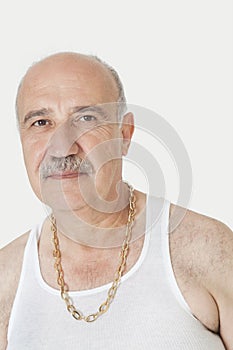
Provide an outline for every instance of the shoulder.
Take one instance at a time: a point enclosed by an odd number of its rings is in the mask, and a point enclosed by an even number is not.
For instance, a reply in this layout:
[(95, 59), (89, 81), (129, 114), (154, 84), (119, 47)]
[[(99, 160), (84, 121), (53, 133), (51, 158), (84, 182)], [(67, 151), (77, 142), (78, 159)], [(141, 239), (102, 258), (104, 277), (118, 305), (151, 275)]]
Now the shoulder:
[(0, 328), (0, 342), (2, 343), (6, 341), (6, 336), (9, 319), (12, 306), (17, 288), (19, 280), (22, 264), (25, 246), (29, 235), (29, 231), (16, 239), (0, 250), (0, 283), (1, 287), (0, 292), (0, 307), (1, 311)]
[[(228, 257), (233, 245), (233, 234), (230, 228), (222, 222), (216, 219), (196, 212), (191, 210), (182, 208), (171, 203), (170, 210), (170, 217), (171, 225), (170, 229), (171, 237), (174, 236), (174, 245), (176, 240), (186, 245), (187, 251), (190, 247), (193, 251), (198, 250), (199, 254), (208, 252), (215, 253), (211, 260), (212, 263), (222, 261), (223, 255)], [(204, 254), (204, 261), (207, 262), (208, 258), (207, 254)]]
[(24, 251), (29, 234), (29, 232), (25, 233), (16, 239), (0, 250), (0, 283), (1, 281), (0, 299), (2, 296), (2, 294), (10, 292), (8, 289), (12, 288), (14, 284), (16, 284), (20, 274), (23, 257)]
[(11, 274), (8, 273), (10, 272), (14, 272), (16, 267), (20, 261), (22, 259), (24, 250), (29, 234), (29, 232), (26, 232), (26, 233), (20, 236), (16, 239), (1, 249), (0, 250), (0, 278), (2, 279), (3, 276), (10, 278)]
[[(182, 258), (187, 259), (186, 263), (187, 268), (194, 273), (198, 273), (199, 278), (203, 277), (206, 281), (207, 274), (211, 278), (215, 273), (220, 274), (226, 271), (226, 265), (232, 265), (233, 247), (233, 234), (230, 228), (222, 222), (216, 219), (196, 212), (188, 209), (181, 208), (172, 204), (170, 208), (170, 221), (173, 222), (171, 225), (170, 233), (172, 249), (178, 253)], [(182, 213), (182, 219), (176, 227), (177, 220), (172, 217), (177, 209)]]

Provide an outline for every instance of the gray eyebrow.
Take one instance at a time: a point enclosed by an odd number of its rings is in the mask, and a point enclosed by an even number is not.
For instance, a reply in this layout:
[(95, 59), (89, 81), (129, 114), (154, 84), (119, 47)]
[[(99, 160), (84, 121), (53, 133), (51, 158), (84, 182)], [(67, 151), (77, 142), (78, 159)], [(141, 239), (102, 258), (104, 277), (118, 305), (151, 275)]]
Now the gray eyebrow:
[[(27, 113), (24, 117), (22, 124), (24, 125), (31, 119), (40, 116), (47, 116), (51, 114), (52, 112), (52, 110), (48, 108), (43, 108), (36, 110), (32, 110)], [(103, 109), (101, 107), (97, 106), (76, 106), (71, 109), (71, 114), (79, 112), (92, 111), (103, 113)]]
[(76, 106), (72, 108), (71, 111), (73, 112), (71, 112), (72, 114), (78, 112), (93, 111), (102, 112), (102, 113), (104, 112), (102, 108), (99, 106)]
[(24, 117), (23, 122), (23, 124), (26, 124), (28, 120), (30, 120), (32, 118), (39, 116), (49, 116), (47, 115), (51, 114), (51, 110), (46, 108), (41, 108), (43, 109), (29, 111)]

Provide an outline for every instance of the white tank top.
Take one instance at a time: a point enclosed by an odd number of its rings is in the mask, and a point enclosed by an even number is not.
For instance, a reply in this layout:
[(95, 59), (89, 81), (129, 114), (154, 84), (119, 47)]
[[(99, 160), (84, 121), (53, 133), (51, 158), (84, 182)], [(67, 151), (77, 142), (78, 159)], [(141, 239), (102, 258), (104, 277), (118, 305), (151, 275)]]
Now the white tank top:
[[(110, 349), (185, 350), (225, 350), (219, 336), (209, 331), (193, 316), (178, 287), (172, 269), (169, 252), (168, 226), (169, 216), (169, 202), (160, 198), (148, 197), (147, 204), (146, 233), (143, 248), (140, 256), (133, 268), (123, 276), (115, 298), (107, 312), (100, 317), (97, 321), (90, 323), (75, 320), (67, 310), (58, 290), (51, 288), (43, 279), (40, 271), (37, 244), (40, 234), (42, 224), (31, 231), (25, 250), (21, 276), (10, 319), (8, 331), (8, 345), (7, 350), (45, 350)], [(85, 314), (96, 312), (99, 306), (106, 298), (111, 283), (89, 290), (69, 292), (77, 308)]]

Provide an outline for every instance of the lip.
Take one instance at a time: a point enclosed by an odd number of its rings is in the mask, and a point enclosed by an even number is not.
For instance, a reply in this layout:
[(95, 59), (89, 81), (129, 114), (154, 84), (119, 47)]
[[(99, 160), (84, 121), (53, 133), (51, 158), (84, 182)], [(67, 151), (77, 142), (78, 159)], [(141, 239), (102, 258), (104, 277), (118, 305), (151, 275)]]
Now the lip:
[(72, 172), (67, 172), (63, 173), (55, 174), (48, 176), (48, 178), (53, 179), (59, 180), (66, 179), (70, 179), (77, 178), (82, 175), (86, 175), (84, 173)]

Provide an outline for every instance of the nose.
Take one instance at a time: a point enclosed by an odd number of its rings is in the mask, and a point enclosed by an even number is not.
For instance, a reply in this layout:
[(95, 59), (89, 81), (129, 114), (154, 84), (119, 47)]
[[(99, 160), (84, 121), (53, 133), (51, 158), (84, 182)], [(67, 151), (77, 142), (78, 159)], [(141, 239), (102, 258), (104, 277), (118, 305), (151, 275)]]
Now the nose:
[(79, 150), (79, 146), (77, 140), (78, 137), (74, 127), (68, 122), (65, 122), (56, 130), (49, 142), (47, 150), (47, 154), (50, 156), (58, 157), (56, 158), (66, 157), (70, 155), (77, 154)]

